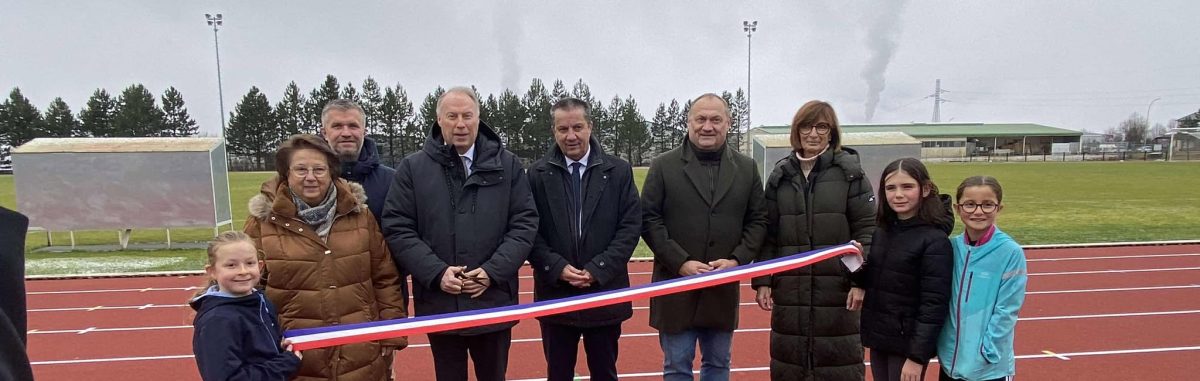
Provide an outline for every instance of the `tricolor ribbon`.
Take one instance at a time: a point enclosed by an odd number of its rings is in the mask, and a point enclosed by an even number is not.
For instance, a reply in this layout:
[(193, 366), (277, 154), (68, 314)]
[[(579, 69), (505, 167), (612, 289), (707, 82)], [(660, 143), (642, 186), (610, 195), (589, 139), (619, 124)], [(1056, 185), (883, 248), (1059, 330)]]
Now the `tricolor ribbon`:
[(412, 335), (437, 332), (502, 323), (599, 307), (699, 289), (732, 282), (737, 282), (807, 266), (833, 257), (859, 252), (850, 243), (819, 250), (815, 250), (751, 264), (616, 290), (532, 303), (435, 315), (314, 328), (288, 330), (283, 335), (290, 339), (296, 351), (380, 340)]

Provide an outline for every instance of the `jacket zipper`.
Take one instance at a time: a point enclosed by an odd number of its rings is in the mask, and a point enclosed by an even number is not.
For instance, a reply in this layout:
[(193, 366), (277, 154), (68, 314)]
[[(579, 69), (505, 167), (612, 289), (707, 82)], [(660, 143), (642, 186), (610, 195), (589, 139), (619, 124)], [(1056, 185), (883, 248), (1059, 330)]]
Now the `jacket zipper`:
[(968, 277), (967, 295), (962, 294), (964, 284), (960, 283), (959, 291), (960, 299), (955, 311), (957, 324), (956, 323), (955, 344), (951, 364), (950, 376), (953, 377), (957, 362), (957, 355), (960, 344), (962, 324), (962, 311), (963, 305), (969, 298), (970, 284), (973, 280), (973, 271), (968, 275), (969, 261), (973, 251), (969, 244), (967, 247), (967, 255), (964, 261), (964, 267), (959, 278)]
[[(813, 225), (812, 201), (811, 196), (813, 192), (812, 190), (814, 181), (810, 181), (801, 171), (799, 174), (802, 180), (802, 191), (805, 202), (805, 211), (807, 216), (809, 229), (808, 236), (810, 248), (815, 246), (814, 237), (812, 230)], [(814, 351), (810, 350), (808, 354), (808, 366), (810, 371), (815, 369), (815, 358)], [(815, 310), (810, 293), (809, 309), (810, 313), (810, 322), (816, 322)], [(815, 275), (810, 272), (809, 278), (810, 280), (810, 290), (816, 289), (815, 279)], [(808, 348), (814, 348), (815, 344), (815, 338), (813, 334), (808, 335)]]

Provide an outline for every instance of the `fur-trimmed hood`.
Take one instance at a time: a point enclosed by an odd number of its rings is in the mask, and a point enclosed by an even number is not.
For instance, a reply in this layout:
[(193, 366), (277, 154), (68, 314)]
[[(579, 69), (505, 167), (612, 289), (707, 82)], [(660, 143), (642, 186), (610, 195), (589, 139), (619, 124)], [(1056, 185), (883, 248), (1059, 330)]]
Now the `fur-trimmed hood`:
[[(285, 183), (280, 183), (277, 175), (272, 178), (264, 182), (260, 188), (260, 193), (249, 200), (248, 211), (251, 216), (260, 219), (265, 219), (273, 212), (279, 215), (294, 216), (298, 213), (290, 194), (290, 190)], [(367, 208), (367, 197), (364, 187), (358, 183), (336, 178), (332, 185), (338, 188), (337, 207), (338, 215), (361, 212)]]

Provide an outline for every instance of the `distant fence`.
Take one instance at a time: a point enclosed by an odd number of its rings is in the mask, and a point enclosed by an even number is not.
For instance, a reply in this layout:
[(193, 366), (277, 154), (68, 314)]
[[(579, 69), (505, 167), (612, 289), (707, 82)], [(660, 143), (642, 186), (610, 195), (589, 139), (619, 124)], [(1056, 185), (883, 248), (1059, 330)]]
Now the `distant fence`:
[[(927, 157), (921, 159), (928, 162), (1072, 162), (1095, 161), (1149, 161), (1164, 160), (1168, 158), (1165, 152), (1138, 152), (1124, 151), (1122, 152), (1105, 152), (1072, 154), (1068, 153), (1018, 154), (1009, 153), (992, 155), (980, 154), (962, 157)], [(1177, 151), (1172, 158), (1175, 161), (1181, 161), (1200, 160), (1200, 151)]]

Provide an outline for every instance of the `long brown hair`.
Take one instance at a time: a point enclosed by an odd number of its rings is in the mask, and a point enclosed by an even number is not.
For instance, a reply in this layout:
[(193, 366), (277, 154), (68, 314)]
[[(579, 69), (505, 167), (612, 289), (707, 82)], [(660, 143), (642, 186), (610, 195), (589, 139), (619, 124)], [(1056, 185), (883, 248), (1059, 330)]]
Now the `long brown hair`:
[(885, 199), (878, 203), (877, 221), (877, 228), (886, 229), (892, 223), (898, 220), (897, 214), (886, 200), (886, 179), (894, 173), (902, 171), (910, 176), (919, 183), (923, 191), (928, 190), (928, 194), (920, 198), (919, 208), (915, 217), (922, 221), (936, 226), (946, 222), (950, 218), (939, 197), (938, 188), (931, 178), (928, 171), (919, 159), (912, 158), (902, 158), (889, 163), (883, 170), (880, 176), (877, 197)]
[[(244, 242), (248, 243), (254, 247), (254, 242), (252, 238), (244, 232), (233, 230), (221, 233), (208, 243), (207, 250), (206, 265), (211, 266), (215, 265), (217, 258), (217, 253), (221, 248), (232, 244)], [(206, 293), (208, 289), (217, 284), (215, 279), (209, 277), (204, 286), (194, 293), (193, 298), (197, 297)]]
[(829, 103), (817, 100), (813, 100), (806, 103), (798, 109), (793, 118), (791, 123), (790, 134), (790, 140), (793, 150), (797, 152), (802, 152), (803, 148), (802, 141), (801, 127), (811, 126), (823, 118), (830, 124), (831, 128), (829, 134), (830, 138), (829, 145), (833, 152), (837, 152), (841, 150), (840, 139), (840, 126), (835, 112), (833, 108)]

